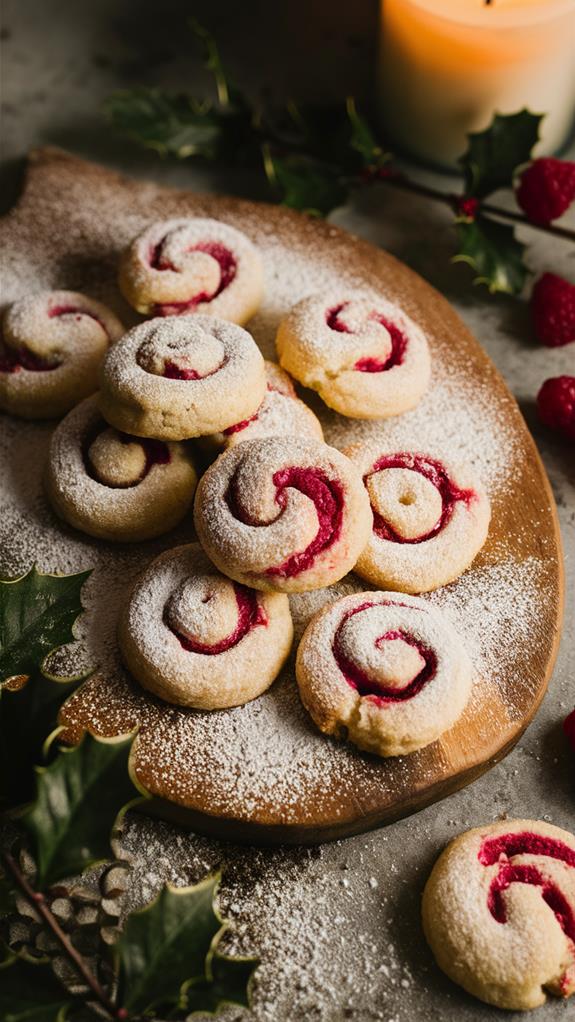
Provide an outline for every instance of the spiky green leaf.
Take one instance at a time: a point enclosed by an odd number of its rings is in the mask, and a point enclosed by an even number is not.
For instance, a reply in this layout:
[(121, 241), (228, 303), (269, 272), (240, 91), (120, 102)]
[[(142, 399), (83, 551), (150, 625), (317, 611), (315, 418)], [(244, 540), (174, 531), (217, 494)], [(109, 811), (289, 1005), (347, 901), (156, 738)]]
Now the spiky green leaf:
[(37, 885), (41, 890), (110, 856), (110, 834), (119, 815), (141, 793), (133, 781), (129, 765), (133, 736), (121, 736), (116, 739), (98, 739), (87, 733), (80, 743), (71, 749), (63, 749), (50, 765), (37, 769), (37, 797), (21, 818), (21, 823), (32, 844), (38, 870)]
[(521, 293), (528, 274), (523, 258), (525, 247), (516, 237), (512, 227), (484, 216), (479, 216), (473, 221), (462, 220), (457, 223), (458, 243), (458, 254), (452, 258), (454, 262), (462, 261), (468, 263), (477, 273), (473, 283), (486, 285), (491, 293), (502, 292), (517, 295)]
[(185, 1007), (184, 986), (194, 981), (201, 982), (206, 979), (206, 960), (214, 939), (223, 926), (214, 908), (214, 899), (219, 881), (219, 877), (210, 877), (194, 886), (185, 888), (163, 887), (155, 901), (144, 909), (129, 916), (123, 933), (117, 945), (120, 963), (120, 1003), (130, 1013), (147, 1011), (155, 1007), (156, 1012), (178, 1006)]
[(538, 139), (542, 115), (536, 115), (524, 109), (515, 114), (507, 115), (496, 114), (488, 128), (481, 132), (470, 134), (468, 149), (460, 160), (464, 174), (466, 195), (484, 198), (497, 189), (511, 186), (516, 168), (530, 159), (532, 151)]
[(83, 680), (83, 676), (72, 678), (47, 678), (37, 671), (26, 681), (13, 688), (6, 686), (0, 687), (0, 804), (11, 809), (29, 801), (33, 797), (36, 783), (35, 767), (45, 759), (43, 750), (46, 739), (57, 726), (59, 708)]
[(246, 106), (245, 98), (228, 77), (223, 64), (215, 37), (196, 19), (192, 17), (189, 20), (189, 26), (200, 45), (205, 66), (213, 75), (217, 91), (219, 104), (222, 109), (238, 108)]
[(285, 157), (274, 156), (267, 150), (264, 155), (266, 171), (270, 182), (278, 194), (282, 203), (287, 206), (317, 216), (324, 216), (345, 202), (349, 193), (349, 187), (334, 167), (302, 155), (293, 155)]
[(352, 149), (359, 153), (363, 163), (366, 167), (379, 168), (391, 159), (391, 154), (385, 151), (377, 140), (367, 119), (358, 112), (354, 99), (349, 97), (346, 106), (351, 132), (349, 142)]
[(57, 723), (58, 709), (85, 675), (60, 677), (47, 673), (46, 660), (53, 651), (73, 640), (73, 624), (82, 610), (81, 589), (90, 572), (61, 576), (39, 573), (34, 566), (26, 575), (11, 581), (0, 580), (0, 682), (0, 761), (0, 803), (10, 808), (29, 800), (33, 796), (35, 784), (34, 766), (41, 762), (44, 742)]
[(112, 124), (121, 132), (144, 147), (151, 149), (164, 156), (168, 155), (183, 158), (191, 156), (201, 156), (208, 159), (215, 157), (221, 145), (223, 129), (222, 119), (216, 111), (204, 105), (199, 104), (184, 94), (171, 94), (157, 89), (139, 88), (138, 89), (117, 91), (108, 98), (104, 106), (104, 112)]
[(0, 683), (15, 676), (29, 676), (43, 666), (48, 655), (56, 649), (74, 640), (73, 626), (82, 609), (80, 593), (84, 583), (92, 572), (86, 571), (70, 575), (55, 575), (39, 573), (34, 565), (27, 574), (12, 580), (0, 580)]
[(186, 987), (184, 994), (185, 1008), (188, 1018), (196, 1013), (204, 1013), (215, 1014), (226, 1002), (249, 1008), (249, 983), (260, 961), (255, 958), (235, 958), (221, 955), (216, 952), (208, 958), (207, 977)]
[(73, 1001), (55, 977), (50, 967), (45, 964), (35, 964), (14, 955), (0, 966), (0, 1019), (4, 1022), (62, 1022)]

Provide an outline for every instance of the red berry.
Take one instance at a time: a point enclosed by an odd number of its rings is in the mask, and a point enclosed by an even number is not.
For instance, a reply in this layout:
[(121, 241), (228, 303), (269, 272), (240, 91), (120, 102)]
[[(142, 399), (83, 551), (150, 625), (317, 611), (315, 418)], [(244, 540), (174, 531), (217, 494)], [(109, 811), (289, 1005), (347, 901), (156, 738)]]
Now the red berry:
[(456, 208), (458, 215), (468, 220), (473, 221), (477, 215), (479, 207), (479, 200), (474, 197), (466, 197), (462, 196), (456, 198)]
[(569, 439), (575, 442), (575, 377), (565, 375), (546, 380), (540, 390), (537, 397), (537, 403), (540, 419), (544, 424), (552, 429), (560, 431)]
[(564, 721), (563, 726), (564, 732), (574, 751), (575, 751), (575, 708), (567, 717)]
[(535, 283), (531, 297), (531, 312), (536, 335), (540, 342), (550, 347), (562, 346), (575, 341), (575, 286), (557, 275), (546, 273)]
[(545, 225), (562, 216), (569, 207), (575, 198), (575, 162), (561, 160), (554, 158), (543, 158), (533, 161), (521, 175), (516, 193), (518, 203), (531, 222)]

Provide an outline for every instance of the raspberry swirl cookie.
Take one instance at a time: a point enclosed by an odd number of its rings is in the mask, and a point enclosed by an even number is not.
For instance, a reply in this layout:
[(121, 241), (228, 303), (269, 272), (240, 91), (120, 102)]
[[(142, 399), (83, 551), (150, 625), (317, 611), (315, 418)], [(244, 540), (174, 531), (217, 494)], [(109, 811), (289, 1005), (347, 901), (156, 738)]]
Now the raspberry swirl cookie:
[(363, 578), (380, 587), (411, 593), (427, 592), (454, 580), (469, 566), (486, 541), (490, 518), (489, 500), (473, 470), (466, 466), (450, 464), (444, 457), (401, 449), (379, 442), (347, 448), (345, 453), (358, 467), (369, 495), (374, 520), (371, 538), (354, 568)]
[(143, 686), (170, 703), (207, 710), (240, 705), (257, 697), (269, 687), (278, 674), (290, 651), (293, 629), (287, 596), (276, 593), (263, 594), (233, 582), (219, 573), (196, 543), (168, 551), (152, 562), (136, 583), (119, 625), (120, 646), (126, 665)]
[(197, 480), (196, 472), (183, 445), (138, 438), (116, 431), (101, 418), (96, 395), (85, 400), (60, 423), (52, 436), (46, 479), (47, 493), (56, 513), (71, 525), (90, 535), (113, 541), (139, 541), (163, 534), (176, 525), (183, 517), (192, 503)]
[(420, 598), (383, 592), (365, 592), (344, 597), (327, 606), (312, 619), (303, 635), (297, 654), (296, 673), (302, 702), (322, 732), (349, 739), (361, 749), (387, 757), (413, 752), (433, 742), (452, 726), (461, 715), (469, 698), (472, 682), (472, 666), (458, 636), (439, 612)]
[(110, 344), (118, 340), (124, 332), (122, 324), (106, 306), (80, 293), (69, 291), (44, 291), (18, 300), (7, 310), (3, 322), (3, 342), (0, 346), (0, 409), (23, 418), (51, 418), (63, 415), (82, 399), (95, 391), (98, 385), (98, 368)]
[(102, 412), (109, 423), (119, 429), (140, 436), (169, 440), (178, 440), (220, 432), (257, 412), (266, 392), (264, 360), (252, 337), (239, 326), (206, 316), (151, 320), (131, 329), (108, 354), (102, 367), (100, 400)]
[(420, 329), (399, 307), (382, 298), (361, 297), (353, 298), (344, 294), (309, 296), (296, 305), (280, 325), (276, 340), (280, 364), (301, 383), (317, 391), (327, 405), (345, 416), (363, 419), (380, 419), (400, 414), (416, 406), (429, 385), (430, 357), (426, 338)]
[(308, 406), (297, 397), (291, 378), (276, 364), (266, 360), (265, 369), (267, 390), (262, 403), (254, 415), (229, 427), (222, 433), (215, 435), (213, 439), (218, 446), (227, 448), (247, 440), (272, 436), (296, 436), (323, 441), (323, 432), (319, 420)]
[(220, 569), (234, 579), (259, 589), (298, 592), (323, 587), (340, 579), (353, 567), (369, 536), (372, 518), (367, 495), (357, 470), (343, 454), (321, 443), (294, 437), (273, 437), (239, 444), (222, 454), (203, 476), (197, 491), (194, 516), (197, 534), (208, 554)]
[(575, 991), (575, 838), (573, 834), (541, 821), (506, 820), (468, 831), (451, 842), (435, 864), (423, 895), (423, 922), (426, 937), (439, 965), (454, 981), (479, 998), (498, 1007), (516, 1010), (532, 1009), (544, 1003), (547, 991), (566, 998)]
[(216, 316), (242, 325), (257, 311), (262, 297), (263, 281), (262, 261), (258, 251), (243, 233), (219, 221), (201, 218), (170, 220), (154, 223), (135, 239), (122, 258), (119, 277), (120, 288), (128, 301), (137, 311), (146, 315), (163, 316), (198, 313)]

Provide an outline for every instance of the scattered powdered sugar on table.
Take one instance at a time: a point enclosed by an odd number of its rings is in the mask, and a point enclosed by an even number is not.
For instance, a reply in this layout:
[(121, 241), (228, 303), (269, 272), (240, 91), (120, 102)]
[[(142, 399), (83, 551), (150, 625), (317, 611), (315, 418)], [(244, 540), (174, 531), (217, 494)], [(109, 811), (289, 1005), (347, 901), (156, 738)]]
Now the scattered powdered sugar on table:
[[(384, 834), (378, 864), (367, 869), (369, 843), (356, 840), (348, 858), (340, 846), (309, 849), (247, 849), (215, 843), (194, 835), (183, 835), (163, 825), (133, 818), (128, 821), (122, 841), (123, 852), (133, 864), (124, 905), (126, 910), (138, 908), (155, 896), (164, 881), (180, 886), (194, 883), (218, 869), (224, 869), (219, 901), (223, 917), (233, 925), (220, 947), (228, 954), (258, 955), (261, 960), (252, 989), (253, 1016), (260, 1022), (274, 1022), (284, 1018), (294, 1022), (329, 1022), (345, 1018), (360, 1022), (393, 1022), (399, 993), (408, 996), (415, 979), (400, 943), (390, 939), (386, 924), (393, 924), (398, 911), (393, 891), (398, 889), (397, 867), (386, 859)], [(227, 1022), (247, 1019), (247, 1013), (229, 1006), (220, 1016)]]

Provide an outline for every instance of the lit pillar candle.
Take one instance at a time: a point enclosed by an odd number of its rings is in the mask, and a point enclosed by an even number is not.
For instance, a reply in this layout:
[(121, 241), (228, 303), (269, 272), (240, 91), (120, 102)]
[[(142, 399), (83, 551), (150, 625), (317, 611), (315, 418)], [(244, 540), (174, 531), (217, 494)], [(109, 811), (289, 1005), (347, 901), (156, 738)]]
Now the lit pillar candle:
[(545, 113), (538, 155), (555, 152), (569, 134), (575, 108), (575, 0), (396, 0), (382, 0), (381, 41), (379, 60), (379, 96), (384, 126), (388, 129), (390, 140), (423, 160), (451, 166), (466, 148), (466, 133), (486, 129), (494, 113), (514, 113), (526, 106), (534, 113)]

